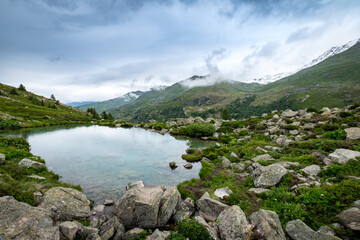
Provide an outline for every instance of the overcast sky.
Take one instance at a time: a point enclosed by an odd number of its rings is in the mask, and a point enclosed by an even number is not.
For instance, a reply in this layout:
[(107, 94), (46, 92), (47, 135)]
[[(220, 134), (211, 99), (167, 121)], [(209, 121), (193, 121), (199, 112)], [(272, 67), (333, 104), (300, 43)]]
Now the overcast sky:
[(273, 0), (138, 0), (0, 0), (0, 82), (15, 86), (21, 83), (30, 91), (48, 97), (52, 94), (63, 102), (110, 99), (134, 90), (147, 90), (152, 87), (162, 85), (169, 85), (192, 76), (210, 74), (239, 81), (246, 81), (266, 75), (295, 70), (318, 56), (333, 46), (341, 45), (360, 37), (360, 0), (291, 0), (287, 1)]

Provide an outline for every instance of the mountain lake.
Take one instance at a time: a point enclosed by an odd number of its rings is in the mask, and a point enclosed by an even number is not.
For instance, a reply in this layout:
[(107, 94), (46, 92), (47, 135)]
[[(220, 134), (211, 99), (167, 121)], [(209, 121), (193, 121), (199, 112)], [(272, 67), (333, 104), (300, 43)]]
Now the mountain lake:
[[(5, 131), (1, 131), (0, 135), (13, 136), (24, 136), (31, 145), (31, 153), (44, 159), (48, 169), (60, 175), (60, 181), (81, 186), (85, 194), (97, 204), (101, 204), (104, 199), (118, 200), (123, 194), (128, 183), (141, 180), (148, 186), (159, 185), (171, 186), (192, 178), (198, 178), (198, 174), (201, 167), (201, 163), (193, 163), (193, 168), (189, 170), (182, 166), (187, 162), (180, 157), (186, 153), (186, 149), (190, 147), (200, 149), (214, 144), (214, 142), (182, 137), (175, 137), (168, 134), (163, 135), (140, 128), (114, 128), (99, 126), (62, 126), (58, 127), (37, 128)], [(174, 160), (178, 166), (175, 170), (171, 170), (168, 164)]]

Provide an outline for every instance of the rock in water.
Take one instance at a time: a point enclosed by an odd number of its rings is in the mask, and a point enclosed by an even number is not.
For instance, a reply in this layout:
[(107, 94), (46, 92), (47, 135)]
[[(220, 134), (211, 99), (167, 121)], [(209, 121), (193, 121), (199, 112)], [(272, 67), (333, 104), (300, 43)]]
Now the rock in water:
[(55, 187), (47, 191), (41, 201), (39, 207), (52, 211), (55, 215), (55, 219), (58, 220), (63, 221), (84, 219), (90, 217), (91, 214), (89, 206), (90, 202), (84, 193), (71, 188)]
[(175, 208), (180, 198), (180, 194), (175, 186), (171, 187), (159, 187), (148, 188), (142, 187), (134, 188), (127, 190), (121, 199), (115, 204), (114, 213), (123, 224), (127, 228), (139, 227), (144, 228), (152, 228), (165, 226), (168, 221), (175, 211)]
[(59, 227), (54, 227), (52, 217), (51, 219), (52, 213), (49, 211), (44, 209), (33, 207), (25, 203), (19, 202), (10, 196), (0, 197), (0, 233), (4, 235), (5, 239), (52, 239), (59, 240), (60, 236)]
[(229, 206), (211, 198), (208, 192), (205, 192), (201, 198), (197, 201), (197, 205), (199, 209), (199, 215), (206, 220), (211, 221), (215, 221), (220, 213), (224, 210), (228, 208)]
[(258, 233), (260, 233), (265, 239), (278, 240), (286, 240), (285, 233), (284, 233), (278, 216), (276, 212), (264, 210), (260, 209), (258, 212), (254, 212), (251, 216), (250, 219), (253, 225), (256, 226)]
[(268, 188), (277, 184), (281, 181), (282, 177), (288, 173), (288, 170), (287, 170), (283, 167), (277, 164), (273, 164), (265, 167), (260, 167), (254, 170), (253, 173), (254, 180), (253, 181), (256, 188)]
[(247, 239), (246, 236), (247, 230), (251, 227), (248, 222), (244, 213), (237, 205), (235, 205), (225, 210), (219, 215), (218, 220), (219, 221), (218, 226), (221, 239), (231, 240), (246, 239)]

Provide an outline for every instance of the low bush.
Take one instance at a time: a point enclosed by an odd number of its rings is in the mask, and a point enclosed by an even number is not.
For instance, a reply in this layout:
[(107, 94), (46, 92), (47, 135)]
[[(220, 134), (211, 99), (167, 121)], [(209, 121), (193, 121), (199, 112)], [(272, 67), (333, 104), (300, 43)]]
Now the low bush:
[(323, 134), (324, 139), (325, 138), (337, 140), (345, 140), (346, 138), (346, 132), (342, 129), (338, 129), (338, 130), (327, 132)]
[(202, 154), (200, 150), (192, 148), (190, 148), (186, 150), (187, 154), (183, 154), (182, 157), (185, 160), (189, 162), (196, 162), (201, 160), (202, 158)]
[(185, 239), (194, 240), (210, 240), (212, 239), (209, 233), (204, 226), (197, 223), (196, 223), (195, 219), (185, 219), (185, 220), (178, 222), (176, 228), (177, 226), (177, 231), (176, 233), (172, 232), (170, 236), (165, 239), (169, 240), (187, 240)]
[(202, 167), (199, 173), (199, 177), (204, 180), (208, 177), (212, 175), (214, 173), (215, 169), (215, 167), (213, 166), (214, 165), (205, 161), (204, 161), (202, 162), (201, 163)]
[(205, 137), (212, 136), (215, 132), (215, 127), (213, 124), (209, 123), (193, 123), (189, 125), (180, 129), (179, 132), (182, 135), (184, 135), (192, 137)]

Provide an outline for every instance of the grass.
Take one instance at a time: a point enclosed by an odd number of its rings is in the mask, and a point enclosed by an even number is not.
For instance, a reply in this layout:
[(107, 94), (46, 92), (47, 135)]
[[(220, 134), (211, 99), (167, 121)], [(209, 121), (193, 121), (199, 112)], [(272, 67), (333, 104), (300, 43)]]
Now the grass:
[[(0, 137), (0, 152), (6, 155), (6, 159), (4, 163), (0, 165), (0, 188), (0, 196), (10, 195), (15, 197), (17, 200), (28, 203), (31, 205), (35, 205), (34, 193), (39, 191), (44, 193), (46, 190), (52, 187), (70, 187), (81, 191), (81, 186), (73, 186), (65, 183), (59, 182), (59, 175), (49, 171), (46, 167), (38, 169), (34, 168), (27, 168), (19, 167), (18, 163), (24, 158), (28, 158), (32, 160), (44, 163), (45, 161), (39, 157), (33, 156), (30, 152), (30, 147), (28, 142), (23, 138), (16, 138)], [(31, 175), (37, 175), (45, 178), (45, 181), (28, 177)]]

